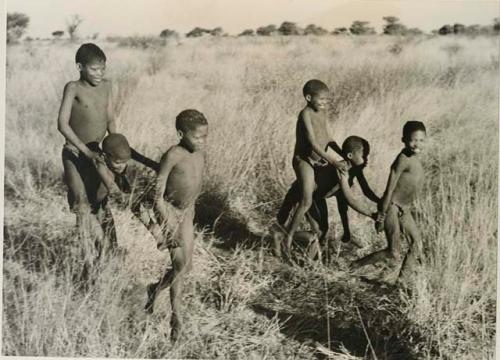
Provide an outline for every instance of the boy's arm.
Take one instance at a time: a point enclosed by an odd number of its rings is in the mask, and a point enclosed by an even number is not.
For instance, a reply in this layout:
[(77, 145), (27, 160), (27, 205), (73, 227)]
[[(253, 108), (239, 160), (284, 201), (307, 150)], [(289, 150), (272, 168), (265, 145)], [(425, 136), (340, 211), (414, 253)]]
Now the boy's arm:
[(131, 156), (134, 161), (136, 161), (153, 170), (157, 173), (160, 171), (160, 164), (157, 162), (141, 154), (135, 150), (136, 149), (131, 148)]
[(116, 127), (115, 116), (113, 98), (113, 88), (112, 84), (109, 80), (108, 82), (108, 86), (109, 86), (108, 92), (107, 113), (107, 130), (109, 134), (116, 133)]
[(103, 162), (99, 154), (92, 151), (80, 140), (71, 127), (69, 123), (73, 101), (76, 95), (76, 85), (71, 82), (66, 84), (63, 93), (63, 97), (60, 108), (58, 116), (58, 129), (60, 133), (82, 153), (88, 158), (94, 160), (94, 162)]
[(164, 194), (165, 193), (167, 180), (173, 168), (179, 160), (179, 154), (176, 153), (175, 149), (169, 149), (162, 157), (160, 163), (160, 168), (157, 176), (155, 188), (154, 208), (158, 211), (160, 219), (158, 219), (160, 224), (164, 222), (167, 217), (167, 208), (165, 203)]
[(338, 170), (339, 181), (340, 187), (343, 195), (348, 205), (355, 210), (360, 213), (368, 217), (374, 218), (377, 215), (372, 212), (361, 202), (354, 196), (349, 185), (348, 180), (348, 175), (342, 173)]
[(329, 147), (339, 155), (344, 158), (344, 156), (342, 150), (338, 144), (333, 140), (332, 141), (328, 143), (327, 147)]
[(391, 169), (386, 189), (382, 198), (382, 202), (380, 211), (382, 215), (386, 214), (390, 205), (392, 198), (393, 192), (396, 186), (400, 176), (405, 169), (406, 169), (408, 165), (405, 156), (402, 154), (400, 154), (391, 166)]
[(316, 141), (315, 137), (314, 130), (311, 123), (311, 119), (307, 111), (302, 111), (302, 121), (303, 119), (306, 134), (305, 135), (308, 142), (310, 143), (313, 150), (315, 152), (320, 156), (327, 161), (337, 169), (344, 169), (344, 165), (339, 161), (335, 160), (333, 156), (329, 154), (323, 149), (319, 145)]
[(372, 190), (369, 185), (366, 179), (362, 170), (360, 170), (356, 175), (356, 177), (363, 193), (367, 198), (376, 203), (379, 204), (381, 200)]

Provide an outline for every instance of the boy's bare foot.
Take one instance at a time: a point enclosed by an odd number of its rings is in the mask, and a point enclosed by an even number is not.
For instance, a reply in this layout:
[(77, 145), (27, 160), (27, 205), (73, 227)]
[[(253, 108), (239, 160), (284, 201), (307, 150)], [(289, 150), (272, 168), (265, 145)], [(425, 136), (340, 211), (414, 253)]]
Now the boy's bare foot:
[(152, 314), (154, 310), (154, 303), (156, 296), (157, 288), (157, 284), (152, 284), (147, 287), (148, 300), (144, 308), (144, 309), (147, 313)]
[(171, 328), (170, 339), (172, 343), (176, 343), (180, 338), (182, 333), (182, 324), (178, 317), (177, 316), (173, 314), (170, 323)]

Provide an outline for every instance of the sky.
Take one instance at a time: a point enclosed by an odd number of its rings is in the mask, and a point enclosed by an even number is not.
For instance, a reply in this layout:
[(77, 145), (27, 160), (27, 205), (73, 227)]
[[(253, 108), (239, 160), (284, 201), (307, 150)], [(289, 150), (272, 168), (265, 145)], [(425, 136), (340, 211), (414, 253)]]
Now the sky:
[(322, 26), (329, 30), (343, 26), (348, 26), (355, 20), (369, 21), (380, 33), (383, 22), (382, 17), (389, 15), (399, 17), (402, 23), (410, 27), (417, 27), (428, 32), (445, 24), (461, 23), (466, 25), (475, 24), (491, 24), (494, 17), (500, 16), (500, 0), (360, 0), (122, 0), (6, 0), (7, 12), (21, 12), (30, 16), (30, 24), (26, 35), (33, 37), (51, 37), (51, 33), (56, 30), (65, 30), (67, 20), (74, 14), (80, 15), (84, 20), (80, 27), (80, 35), (84, 36), (98, 33), (102, 36), (111, 35), (158, 35), (164, 28), (172, 29), (184, 33), (197, 26), (208, 28), (220, 26), (230, 34), (237, 34), (246, 28), (255, 29), (260, 26), (271, 24), (279, 25), (284, 21), (297, 22), (301, 27), (311, 23)]

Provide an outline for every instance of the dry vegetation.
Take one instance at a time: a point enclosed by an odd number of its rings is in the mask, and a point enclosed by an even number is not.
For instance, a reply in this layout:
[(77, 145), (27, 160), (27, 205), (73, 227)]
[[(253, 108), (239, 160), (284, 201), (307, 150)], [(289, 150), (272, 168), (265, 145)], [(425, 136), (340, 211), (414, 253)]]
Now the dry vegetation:
[[(196, 108), (206, 114), (210, 124), (209, 157), (205, 191), (199, 200), (195, 263), (186, 288), (184, 311), (187, 325), (187, 340), (173, 347), (168, 340), (169, 303), (167, 293), (161, 296), (155, 316), (147, 317), (143, 310), (147, 277), (137, 274), (137, 269), (147, 267), (152, 258), (161, 265), (161, 255), (142, 238), (121, 239), (134, 254), (101, 265), (97, 284), (85, 293), (74, 286), (73, 275), (79, 268), (78, 247), (73, 228), (74, 219), (67, 209), (60, 156), (63, 140), (56, 130), (56, 116), (64, 83), (77, 76), (73, 60), (76, 45), (29, 43), (8, 48), (5, 154), (5, 226), (3, 284), (3, 355), (220, 358), (314, 358), (328, 355), (339, 359), (370, 358), (375, 353), (379, 359), (413, 358), (476, 359), (493, 357), (495, 325), (498, 143), (498, 38), (426, 38), (402, 39), (378, 37), (278, 38), (219, 38), (186, 40), (183, 44), (141, 50), (101, 44), (108, 56), (108, 75), (115, 83), (118, 126), (134, 146), (156, 160), (175, 141), (174, 116), (185, 108)], [(363, 251), (334, 242), (333, 256), (328, 263), (291, 267), (282, 265), (269, 255), (266, 233), (293, 174), (291, 162), (296, 116), (302, 105), (301, 86), (309, 78), (323, 79), (333, 90), (331, 130), (339, 142), (352, 133), (366, 138), (373, 148), (366, 176), (378, 193), (383, 191), (391, 162), (399, 150), (402, 124), (411, 118), (426, 122), (430, 141), (423, 160), (428, 176), (414, 211), (424, 239), (425, 263), (419, 271), (413, 290), (387, 289), (353, 280), (345, 270), (346, 261)], [(351, 212), (352, 228), (359, 241), (372, 248), (383, 240), (373, 232), (372, 224)], [(338, 215), (332, 210), (332, 238), (340, 235)], [(137, 166), (134, 173), (142, 181), (154, 176)], [(318, 353), (316, 342), (324, 346)]]

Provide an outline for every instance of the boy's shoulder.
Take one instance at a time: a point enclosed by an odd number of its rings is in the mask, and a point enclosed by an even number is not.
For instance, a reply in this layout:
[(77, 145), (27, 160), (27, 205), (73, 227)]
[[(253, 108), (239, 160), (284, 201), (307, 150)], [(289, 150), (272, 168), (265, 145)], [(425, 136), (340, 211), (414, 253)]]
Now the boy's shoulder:
[(186, 155), (188, 152), (185, 148), (178, 144), (174, 144), (176, 145), (173, 145), (169, 148), (167, 150), (162, 156), (162, 160), (166, 160), (167, 159), (172, 160), (176, 158), (180, 158)]
[(403, 149), (396, 157), (394, 161), (393, 166), (398, 167), (405, 166), (409, 165), (412, 160), (411, 157), (407, 155)]

